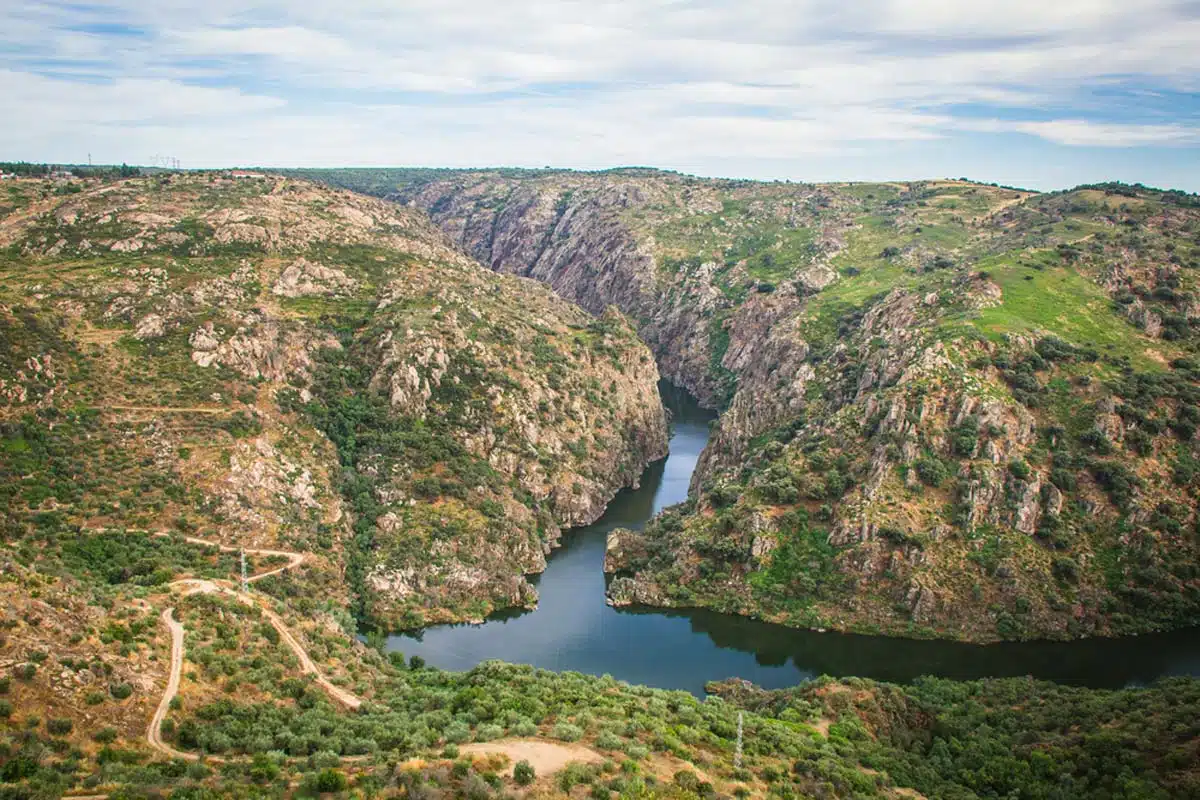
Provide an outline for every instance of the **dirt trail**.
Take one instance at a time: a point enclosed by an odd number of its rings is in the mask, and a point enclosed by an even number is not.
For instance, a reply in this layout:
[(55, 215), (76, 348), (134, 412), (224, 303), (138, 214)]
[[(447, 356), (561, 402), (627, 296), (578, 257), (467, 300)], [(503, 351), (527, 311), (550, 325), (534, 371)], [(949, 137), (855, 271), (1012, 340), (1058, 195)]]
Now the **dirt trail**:
[(335, 685), (324, 676), (301, 645), (294, 637), (281, 618), (273, 610), (262, 608), (264, 614), (298, 658), (305, 673), (313, 675), (317, 684), (321, 686), (331, 698), (352, 710), (358, 709), (362, 705), (362, 700), (350, 692)]
[(178, 691), (182, 667), (184, 640), (184, 628), (173, 616), (173, 608), (168, 608), (162, 613), (161, 618), (171, 634), (171, 661), (167, 687), (153, 717), (147, 732), (147, 740), (150, 746), (171, 757), (194, 761), (200, 760), (198, 755), (177, 750), (162, 740), (161, 728), (171, 703)]
[(138, 412), (171, 413), (229, 414), (229, 408), (198, 407), (140, 406), (116, 405), (107, 405), (99, 408), (99, 410), (104, 410)]
[(595, 763), (602, 761), (603, 757), (597, 752), (587, 747), (576, 744), (563, 744), (533, 739), (504, 739), (496, 741), (461, 745), (460, 754), (482, 756), (499, 755), (506, 756), (511, 762), (507, 771), (510, 775), (512, 766), (522, 760), (528, 761), (538, 776), (553, 774), (572, 762)]
[[(170, 587), (184, 596), (197, 593), (222, 593), (234, 596), (247, 605), (259, 608), (300, 662), (303, 672), (314, 676), (315, 681), (334, 701), (351, 710), (357, 710), (362, 704), (362, 700), (351, 692), (335, 685), (323, 674), (278, 614), (258, 601), (254, 595), (233, 588), (227, 581), (200, 579), (185, 579), (171, 583)], [(151, 747), (171, 757), (197, 761), (200, 755), (179, 751), (162, 740), (162, 725), (172, 701), (178, 692), (184, 654), (184, 626), (173, 617), (174, 608), (167, 608), (160, 617), (171, 635), (171, 658), (168, 683), (147, 731), (147, 740)], [(249, 555), (288, 558), (288, 564), (248, 577), (247, 582), (254, 582), (299, 566), (306, 560), (306, 554), (286, 551), (235, 547), (194, 537), (184, 537), (189, 543), (216, 548), (223, 552), (244, 552)], [(219, 761), (223, 759), (209, 756), (210, 760)], [(156, 536), (170, 536), (166, 532)]]

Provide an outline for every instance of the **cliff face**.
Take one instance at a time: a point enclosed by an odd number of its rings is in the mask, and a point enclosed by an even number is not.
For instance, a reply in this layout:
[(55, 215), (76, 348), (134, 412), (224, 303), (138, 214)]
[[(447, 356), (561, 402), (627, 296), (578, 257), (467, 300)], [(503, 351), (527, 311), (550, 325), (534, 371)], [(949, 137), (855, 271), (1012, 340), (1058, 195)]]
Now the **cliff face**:
[[(711, 349), (706, 319), (718, 302), (710, 282), (701, 275), (683, 292), (667, 293), (677, 282), (659, 275), (656, 248), (627, 223), (630, 216), (653, 206), (674, 204), (677, 200), (673, 187), (646, 180), (596, 179), (492, 180), (487, 174), (420, 185), (394, 198), (427, 211), (448, 236), (483, 263), (500, 272), (534, 278), (551, 286), (559, 295), (596, 314), (613, 304), (638, 321), (640, 334), (655, 353), (663, 377), (689, 390), (708, 406), (717, 406), (726, 388), (710, 367)], [(697, 295), (712, 295), (705, 303)]]
[(443, 230), (493, 269), (536, 277), (588, 308), (614, 303), (635, 317), (664, 374), (724, 411), (694, 479), (692, 502), (649, 526), (644, 537), (618, 536), (611, 557), (614, 602), (710, 606), (796, 625), (972, 639), (1063, 637), (1151, 630), (1200, 622), (1200, 584), (1197, 577), (1197, 339), (1200, 212), (1194, 197), (1119, 186), (1093, 187), (1048, 196), (957, 181), (813, 186), (703, 180), (643, 171), (607, 173), (442, 173), (402, 188), (397, 197), (428, 211)]
[(36, 460), (5, 450), (11, 525), (23, 531), (35, 514), (52, 511), (56, 524), (86, 529), (179, 530), (240, 545), (315, 551), (335, 606), (354, 600), (363, 612), (390, 624), (480, 617), (493, 608), (535, 602), (525, 574), (540, 571), (562, 528), (592, 522), (619, 488), (635, 483), (646, 464), (666, 453), (666, 429), (653, 359), (622, 315), (610, 310), (594, 318), (533, 281), (497, 275), (456, 251), (422, 214), (384, 202), (280, 177), (239, 178), (201, 174), (78, 184), (69, 193), (47, 181), (15, 181), (0, 226), (0, 257), (6, 277), (0, 299), (0, 416), (20, 440), (54, 444)]

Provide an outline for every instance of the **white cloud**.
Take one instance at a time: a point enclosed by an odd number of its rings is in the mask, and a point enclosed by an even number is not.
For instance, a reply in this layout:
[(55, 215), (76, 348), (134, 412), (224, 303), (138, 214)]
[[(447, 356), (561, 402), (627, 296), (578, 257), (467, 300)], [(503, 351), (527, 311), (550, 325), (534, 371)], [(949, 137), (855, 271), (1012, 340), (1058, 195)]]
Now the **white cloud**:
[(248, 95), (236, 89), (205, 88), (159, 79), (122, 78), (109, 83), (96, 84), (48, 78), (27, 73), (0, 70), (0, 104), (18, 114), (23, 124), (5, 126), (12, 133), (78, 126), (84, 131), (92, 124), (106, 125), (151, 122), (166, 123), (230, 117), (281, 107), (285, 102), (275, 97)]
[[(127, 161), (143, 152), (176, 152), (191, 163), (560, 163), (591, 167), (627, 163), (704, 165), (734, 158), (789, 159), (890, 151), (972, 133), (1022, 133), (1059, 146), (1140, 147), (1195, 144), (1195, 132), (1187, 118), (1138, 119), (1129, 101), (1087, 95), (1094, 87), (1196, 91), (1200, 72), (1200, 10), (1191, 2), (1091, 0), (859, 0), (701, 0), (685, 4), (671, 0), (491, 0), (357, 0), (247, 3), (240, 0), (101, 0), (89, 7), (31, 2), (0, 10), (0, 107), (30, 109), (21, 126), (0, 127), (0, 148), (27, 157), (62, 158), (85, 143), (104, 142)], [(87, 32), (88, 25), (115, 23), (137, 27), (137, 36)], [(963, 118), (961, 104), (975, 105), (971, 119)]]
[(1078, 119), (1064, 119), (1047, 121), (1022, 121), (1010, 122), (992, 121), (962, 126), (969, 129), (996, 132), (1014, 131), (1033, 135), (1054, 143), (1071, 146), (1123, 148), (1153, 145), (1179, 145), (1200, 143), (1200, 128), (1177, 124), (1136, 124), (1102, 123)]

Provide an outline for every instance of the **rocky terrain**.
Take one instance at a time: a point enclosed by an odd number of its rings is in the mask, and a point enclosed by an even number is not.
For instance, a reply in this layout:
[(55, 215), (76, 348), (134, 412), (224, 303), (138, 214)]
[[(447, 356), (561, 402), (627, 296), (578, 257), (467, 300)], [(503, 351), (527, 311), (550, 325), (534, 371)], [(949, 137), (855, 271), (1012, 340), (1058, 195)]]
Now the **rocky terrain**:
[(421, 214), (388, 203), (280, 177), (235, 178), (215, 173), (73, 183), (68, 192), (46, 180), (14, 181), (0, 229), (5, 279), (0, 295), (0, 411), (6, 427), (6, 524), (11, 528), (178, 530), (245, 546), (277, 545), (321, 553), (331, 590), (324, 600), (389, 625), (481, 617), (494, 608), (537, 602), (525, 575), (541, 571), (563, 528), (592, 522), (619, 488), (636, 483), (646, 463), (665, 455), (666, 431), (654, 361), (618, 311), (591, 317), (534, 282), (497, 276), (455, 250)]
[[(613, 602), (712, 607), (798, 626), (981, 640), (1119, 634), (1190, 625), (1200, 621), (1197, 518), (1200, 280), (1200, 206), (1194, 196), (1113, 184), (1045, 195), (961, 181), (816, 185), (708, 180), (646, 170), (598, 172), (405, 172), (391, 197), (427, 211), (449, 236), (494, 270), (538, 278), (588, 309), (615, 304), (633, 317), (666, 377), (723, 411), (686, 506), (664, 515), (642, 535), (618, 533), (610, 544)], [(324, 177), (353, 186), (360, 179), (350, 170)]]
[[(442, 797), (821, 798), (1191, 796), (1200, 788), (1196, 680), (1110, 692), (1022, 680), (885, 684), (824, 679), (776, 693), (735, 681), (709, 687), (710, 698), (489, 661), (458, 675), (388, 651), (378, 632), (356, 638), (359, 623), (463, 619), (534, 599), (523, 574), (538, 569), (564, 527), (589, 521), (666, 446), (655, 362), (624, 315), (593, 300), (591, 316), (534, 282), (482, 269), (417, 211), (283, 177), (195, 173), (142, 178), (7, 180), (0, 196), (0, 524), (0, 797)], [(928, 449), (978, 472), (978, 525), (992, 541), (1016, 540), (1079, 564), (1075, 578), (1052, 560), (1059, 591), (1093, 591), (1096, 568), (1149, 588), (1170, 545), (1191, 546), (1182, 508), (1136, 516), (1168, 468), (1186, 506), (1191, 346), (1167, 308), (1187, 301), (1186, 272), (1172, 294), (1091, 287), (1086, 315), (1003, 339), (995, 329), (1027, 317), (972, 317), (1020, 300), (1026, 273), (1037, 283), (1066, 271), (1058, 253), (1040, 269), (996, 266), (906, 275), (858, 312), (846, 268), (825, 288), (847, 304), (812, 323), (815, 295), (760, 276), (742, 287), (715, 270), (687, 291), (719, 292), (713, 336), (678, 329), (698, 352), (678, 361), (673, 377), (728, 408), (691, 502), (664, 515), (644, 537), (618, 533), (610, 542), (614, 595), (670, 604), (701, 603), (813, 625), (793, 604), (846, 615), (843, 578), (884, 541), (895, 555), (879, 597), (923, 563), (950, 579), (964, 570), (944, 553), (994, 553), (956, 523), (920, 542), (930, 561), (884, 526), (842, 544), (856, 491), (927, 515), (964, 476), (938, 473)], [(1152, 328), (1087, 349), (1066, 329), (1111, 317)], [(1000, 591), (1032, 574), (1002, 553), (982, 591)], [(1081, 556), (1103, 538), (1123, 502), (1121, 538), (1100, 568)], [(864, 467), (886, 433), (879, 484)], [(758, 406), (744, 397), (750, 385), (775, 380)], [(851, 375), (844, 360), (864, 346), (873, 355)], [(901, 470), (911, 435), (922, 444), (911, 471)], [(807, 377), (773, 375), (764, 353)], [(957, 296), (1004, 301), (957, 311)], [(1125, 464), (1140, 470), (1128, 494), (1118, 479)], [(1017, 480), (1051, 489), (1006, 494)], [(1006, 500), (986, 494), (999, 470)], [(972, 361), (957, 357), (971, 325)], [(1145, 556), (1133, 570), (1121, 553)]]

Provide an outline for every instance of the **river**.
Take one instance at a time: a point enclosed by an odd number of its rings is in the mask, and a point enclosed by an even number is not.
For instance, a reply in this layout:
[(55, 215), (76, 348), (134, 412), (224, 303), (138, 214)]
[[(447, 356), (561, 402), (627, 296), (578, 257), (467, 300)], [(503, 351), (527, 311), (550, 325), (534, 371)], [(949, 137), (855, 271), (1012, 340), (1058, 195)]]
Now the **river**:
[(388, 637), (387, 649), (420, 656), (433, 666), (464, 671), (489, 658), (561, 671), (572, 670), (661, 688), (680, 689), (701, 695), (705, 682), (738, 676), (766, 688), (782, 688), (822, 674), (906, 682), (924, 674), (960, 679), (1027, 675), (1067, 683), (1097, 687), (1139, 685), (1167, 675), (1200, 675), (1200, 629), (1122, 639), (977, 645), (797, 630), (706, 610), (615, 609), (605, 604), (605, 578), (602, 568), (607, 533), (617, 527), (640, 529), (657, 511), (686, 499), (692, 471), (708, 439), (711, 413), (699, 408), (686, 393), (667, 387), (663, 399), (673, 414), (670, 456), (647, 467), (639, 489), (620, 492), (597, 523), (565, 533), (563, 546), (550, 556), (546, 572), (531, 579), (541, 595), (537, 610), (499, 612), (479, 625), (445, 625)]

